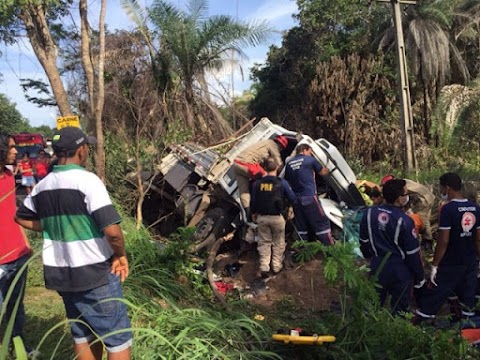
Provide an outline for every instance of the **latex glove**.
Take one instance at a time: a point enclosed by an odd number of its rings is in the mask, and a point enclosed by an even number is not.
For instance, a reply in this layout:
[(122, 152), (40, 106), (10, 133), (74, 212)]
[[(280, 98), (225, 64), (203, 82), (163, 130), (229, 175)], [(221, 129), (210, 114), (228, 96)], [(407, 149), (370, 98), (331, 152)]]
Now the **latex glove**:
[(438, 286), (438, 285), (435, 281), (438, 270), (438, 266), (436, 266), (432, 265), (431, 270), (430, 277), (430, 281), (433, 285)]
[(414, 285), (415, 290), (416, 289), (418, 289), (422, 288), (425, 283), (425, 279), (422, 279), (418, 284)]

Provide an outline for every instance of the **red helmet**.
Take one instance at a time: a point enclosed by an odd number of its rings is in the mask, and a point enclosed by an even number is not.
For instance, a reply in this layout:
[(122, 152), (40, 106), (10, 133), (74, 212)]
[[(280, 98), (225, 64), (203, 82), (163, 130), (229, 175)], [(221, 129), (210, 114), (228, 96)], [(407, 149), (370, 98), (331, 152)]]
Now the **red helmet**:
[(386, 175), (381, 179), (380, 184), (381, 185), (383, 186), (386, 183), (391, 180), (395, 179), (394, 175), (388, 174)]
[(282, 135), (280, 135), (276, 137), (275, 140), (276, 141), (281, 145), (282, 145), (283, 148), (286, 148), (288, 144), (288, 141), (286, 137)]

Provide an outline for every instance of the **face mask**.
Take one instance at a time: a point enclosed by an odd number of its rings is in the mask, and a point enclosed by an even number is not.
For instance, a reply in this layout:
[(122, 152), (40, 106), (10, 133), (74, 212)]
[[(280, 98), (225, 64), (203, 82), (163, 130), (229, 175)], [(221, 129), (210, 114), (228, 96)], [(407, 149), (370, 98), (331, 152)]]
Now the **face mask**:
[(409, 195), (407, 195), (406, 194), (404, 203), (402, 203), (402, 207), (407, 205), (409, 201)]
[(441, 194), (440, 196), (442, 200), (447, 201), (448, 199), (448, 195), (446, 194)]

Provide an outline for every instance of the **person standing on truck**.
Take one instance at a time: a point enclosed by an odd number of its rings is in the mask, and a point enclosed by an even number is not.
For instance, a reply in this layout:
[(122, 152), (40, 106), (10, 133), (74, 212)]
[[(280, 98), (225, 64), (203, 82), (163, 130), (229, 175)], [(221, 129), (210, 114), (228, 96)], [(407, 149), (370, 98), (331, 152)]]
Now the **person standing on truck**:
[(387, 296), (391, 294), (391, 307), (394, 314), (407, 311), (410, 304), (410, 299), (413, 287), (418, 288), (422, 287), (425, 282), (420, 247), (414, 227), (414, 222), (402, 209), (409, 201), (405, 180), (399, 179), (392, 179), (384, 184), (383, 189), (384, 204), (370, 207), (364, 212), (360, 225), (360, 249), (365, 259), (369, 262), (372, 276), (377, 276), (380, 287), (376, 288), (383, 306)]
[(114, 207), (103, 182), (94, 174), (85, 169), (89, 153), (88, 144), (95, 144), (95, 138), (87, 136), (81, 129), (74, 127), (64, 127), (56, 132), (53, 137), (53, 147), (58, 157), (58, 163), (50, 174), (36, 186), (17, 211), (16, 221), (27, 229), (43, 232), (43, 259), (45, 286), (49, 289), (56, 290), (63, 300), (74, 343), (74, 350), (77, 358), (101, 360), (104, 344), (108, 353), (108, 359), (123, 360), (130, 359), (130, 350), (132, 343), (132, 333), (125, 303), (121, 301), (123, 296), (121, 283), (128, 277), (129, 269), (125, 248), (123, 233), (119, 224), (122, 220)]
[(18, 164), (15, 170), (15, 176), (19, 171), (21, 174), (21, 183), (26, 189), (27, 195), (30, 194), (35, 184), (35, 180), (33, 170), (32, 160), (28, 157), (30, 156), (29, 152), (25, 152), (23, 155), (21, 160)]
[(418, 323), (424, 320), (433, 319), (447, 298), (451, 301), (457, 297), (461, 306), (460, 311), (456, 314), (459, 318), (463, 317), (467, 318), (475, 315), (476, 296), (478, 264), (477, 258), (480, 254), (480, 208), (474, 203), (464, 198), (461, 191), (462, 185), (461, 177), (454, 173), (444, 173), (439, 180), (441, 197), (450, 200), (441, 208), (439, 216), (439, 236), (436, 246), (431, 268), (429, 287), (422, 288), (422, 292), (417, 301), (418, 308), (413, 323)]
[(278, 177), (277, 175), (280, 164), (275, 158), (270, 157), (264, 162), (263, 167), (267, 174), (253, 184), (251, 195), (251, 209), (253, 220), (257, 222), (259, 238), (257, 249), (259, 254), (259, 276), (264, 277), (268, 276), (270, 269), (270, 263), (275, 274), (281, 271), (283, 267), (283, 258), (286, 245), (285, 240), (285, 220), (282, 214), (285, 208), (284, 198), (286, 198), (292, 204), (296, 202), (296, 197), (289, 185), (285, 180)]
[(308, 241), (309, 229), (313, 230), (316, 239), (325, 245), (333, 245), (333, 240), (331, 234), (330, 222), (323, 209), (321, 204), (318, 199), (315, 175), (324, 176), (330, 172), (326, 167), (323, 167), (317, 159), (312, 156), (312, 148), (307, 144), (299, 144), (296, 149), (296, 155), (287, 163), (285, 177), (299, 200), (293, 206), (294, 210), (296, 230), (301, 240)]
[[(17, 152), (13, 138), (8, 135), (0, 134), (0, 238), (0, 308), (6, 307), (5, 319), (9, 321), (13, 313), (15, 303), (19, 298), (19, 306), (15, 315), (12, 334), (12, 338), (16, 336), (23, 337), (23, 328), (25, 321), (25, 313), (23, 301), (27, 276), (27, 266), (22, 271), (22, 268), (29, 258), (31, 253), (30, 245), (22, 229), (14, 220), (16, 209), (16, 200), (14, 175), (7, 166), (15, 163)], [(19, 276), (8, 303), (5, 304), (7, 293), (17, 275)], [(27, 353), (32, 350), (27, 346)]]
[(247, 219), (250, 214), (250, 180), (258, 176), (262, 176), (266, 173), (261, 165), (267, 158), (272, 157), (280, 164), (282, 163), (281, 150), (286, 149), (288, 142), (287, 138), (282, 135), (278, 135), (274, 140), (270, 139), (264, 140), (254, 144), (241, 152), (234, 161), (234, 169), (240, 196), (241, 203), (247, 214)]

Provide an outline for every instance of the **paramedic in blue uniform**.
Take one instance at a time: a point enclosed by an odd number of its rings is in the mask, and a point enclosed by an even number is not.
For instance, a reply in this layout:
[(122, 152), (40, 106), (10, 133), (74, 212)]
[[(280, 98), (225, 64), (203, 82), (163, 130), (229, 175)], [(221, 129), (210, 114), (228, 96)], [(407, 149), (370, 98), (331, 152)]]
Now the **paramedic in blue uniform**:
[(394, 314), (407, 311), (409, 307), (413, 286), (420, 288), (425, 283), (423, 266), (420, 251), (420, 246), (416, 233), (413, 220), (405, 214), (402, 208), (409, 201), (405, 180), (399, 179), (394, 179), (387, 182), (383, 188), (384, 204), (370, 207), (365, 212), (360, 223), (360, 248), (366, 260), (370, 262), (371, 276), (378, 276), (377, 280), (380, 286), (377, 290), (380, 297), (380, 302), (383, 306), (387, 295), (391, 294), (391, 307)]
[(316, 239), (325, 245), (329, 245), (333, 244), (331, 233), (330, 222), (325, 213), (318, 199), (316, 185), (315, 176), (319, 175), (324, 176), (328, 174), (328, 169), (320, 164), (318, 160), (312, 157), (312, 148), (306, 144), (299, 144), (296, 149), (296, 155), (287, 163), (285, 177), (299, 200), (294, 204), (295, 223), (297, 232), (301, 240), (308, 240), (308, 234), (309, 230), (314, 231)]
[(449, 201), (441, 208), (439, 216), (439, 235), (432, 263), (429, 286), (423, 288), (421, 296), (417, 301), (418, 307), (415, 320), (418, 322), (435, 316), (447, 299), (457, 296), (462, 307), (460, 316), (467, 317), (474, 315), (478, 264), (477, 257), (480, 253), (480, 210), (478, 206), (463, 197), (461, 192), (462, 182), (460, 177), (454, 173), (446, 173), (440, 177), (440, 190), (443, 198)]

